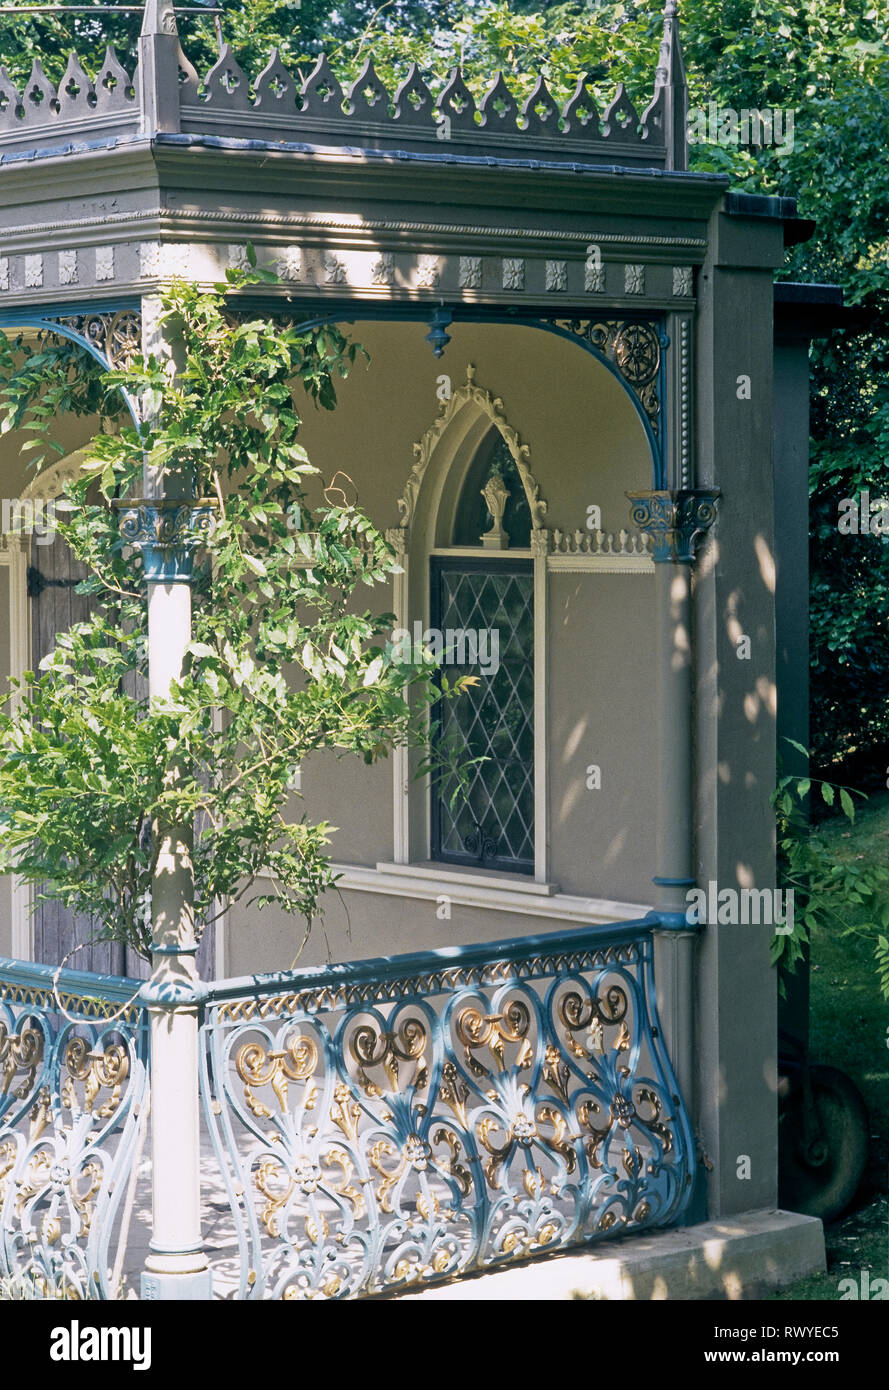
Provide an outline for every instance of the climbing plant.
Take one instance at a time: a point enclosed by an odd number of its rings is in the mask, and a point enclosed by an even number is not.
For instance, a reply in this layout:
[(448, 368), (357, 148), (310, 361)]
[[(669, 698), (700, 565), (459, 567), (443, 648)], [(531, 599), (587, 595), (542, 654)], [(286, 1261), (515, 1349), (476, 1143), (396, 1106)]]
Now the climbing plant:
[[(873, 948), (876, 972), (883, 997), (889, 1001), (889, 866), (884, 861), (859, 855), (853, 859), (835, 856), (810, 821), (807, 800), (815, 793), (828, 808), (836, 806), (851, 825), (855, 820), (855, 797), (862, 798), (863, 794), (821, 779), (782, 775), (772, 798), (777, 820), (778, 867), (783, 889), (794, 892), (793, 931), (773, 935), (772, 960), (779, 965), (782, 993), (787, 977), (802, 959), (814, 928), (865, 938)], [(808, 755), (801, 745), (793, 743), (798, 752)]]
[[(200, 928), (213, 920), (214, 904), (248, 895), (304, 918), (303, 942), (334, 877), (326, 850), (334, 827), (294, 811), (294, 768), (320, 748), (374, 762), (399, 742), (422, 744), (427, 705), (443, 696), (429, 681), (436, 667), (423, 652), (394, 663), (387, 638), (394, 616), (356, 610), (355, 589), (384, 585), (398, 567), (393, 550), (336, 479), (325, 479), (299, 442), (301, 398), (320, 409), (334, 409), (337, 385), (360, 359), (360, 349), (334, 327), (308, 329), (262, 313), (232, 312), (228, 295), (275, 276), (255, 270), (228, 272), (228, 283), (208, 291), (177, 281), (163, 300), (163, 321), (174, 344), (175, 365), (160, 357), (136, 357), (129, 369), (103, 373), (69, 345), (0, 339), (0, 430), (22, 429), (39, 469), (52, 454), (52, 429), (61, 412), (107, 412), (116, 422), (92, 438), (79, 481), (68, 486), (57, 529), (90, 572), (80, 589), (94, 596), (94, 614), (57, 637), (54, 648), (11, 694), (0, 722), (0, 873), (11, 870), (94, 921), (96, 938), (122, 941), (149, 953), (151, 880), (158, 854), (157, 822), (195, 824), (196, 917)], [(215, 517), (195, 570), (192, 637), (183, 674), (167, 700), (146, 699), (147, 617), (139, 558), (122, 543), (113, 501), (140, 495), (146, 466), (185, 495), (214, 500)], [(143, 422), (135, 426), (120, 415), (121, 390), (139, 403)], [(447, 696), (458, 695), (466, 679), (448, 685)]]

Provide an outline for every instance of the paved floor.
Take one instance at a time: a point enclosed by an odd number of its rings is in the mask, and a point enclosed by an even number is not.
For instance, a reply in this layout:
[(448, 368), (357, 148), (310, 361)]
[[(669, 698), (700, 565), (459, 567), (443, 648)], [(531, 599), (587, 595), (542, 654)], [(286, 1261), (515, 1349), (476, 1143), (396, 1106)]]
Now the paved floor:
[[(237, 1240), (229, 1202), (208, 1134), (204, 1130), (201, 1140), (203, 1201), (202, 1206), (202, 1230), (213, 1273), (214, 1298), (232, 1298), (237, 1290), (240, 1268)], [(124, 1265), (124, 1296), (131, 1300), (139, 1297), (141, 1275), (149, 1250), (151, 1222), (151, 1169), (147, 1143), (139, 1165), (135, 1198)]]

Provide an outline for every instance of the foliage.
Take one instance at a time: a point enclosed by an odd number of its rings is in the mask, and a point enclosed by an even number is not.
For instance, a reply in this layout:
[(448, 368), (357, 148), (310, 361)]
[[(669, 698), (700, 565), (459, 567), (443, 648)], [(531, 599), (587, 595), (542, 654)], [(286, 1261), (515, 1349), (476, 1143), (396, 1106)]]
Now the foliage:
[[(848, 860), (836, 856), (809, 822), (806, 803), (813, 786), (820, 786), (821, 799), (829, 808), (837, 805), (851, 825), (855, 819), (854, 796), (864, 795), (819, 779), (781, 776), (772, 799), (776, 812), (778, 832), (778, 859), (783, 887), (794, 891), (793, 932), (773, 935), (772, 959), (781, 965), (782, 973), (794, 971), (814, 930), (834, 930), (839, 925), (843, 937), (858, 936), (873, 946), (876, 969), (883, 997), (889, 998), (889, 865), (877, 858)], [(805, 753), (800, 744), (792, 746)]]
[[(224, 12), (221, 18), (223, 34), (239, 58), (258, 71), (275, 45), (286, 63), (304, 67), (304, 76), (320, 52), (336, 53), (346, 41), (355, 48), (363, 37), (400, 29), (419, 35), (445, 22), (450, 6), (443, 0), (343, 0), (333, 7), (323, 0), (214, 0)], [(98, 0), (96, 16), (35, 14), (3, 15), (3, 62), (14, 81), (24, 84), (35, 58), (39, 58), (51, 80), (58, 81), (64, 71), (70, 51), (76, 50), (88, 71), (100, 70), (107, 45), (112, 44), (130, 72), (135, 65), (141, 14), (109, 13)], [(212, 16), (178, 15), (177, 22), (183, 45), (191, 60), (203, 73), (219, 58), (217, 37)]]
[[(211, 292), (177, 282), (164, 300), (164, 319), (178, 346), (178, 370), (158, 358), (136, 359), (131, 370), (108, 373), (102, 384), (58, 347), (5, 343), (0, 358), (1, 400), (6, 419), (31, 432), (38, 449), (49, 433), (46, 399), (82, 413), (92, 408), (100, 384), (108, 396), (125, 389), (142, 403), (144, 422), (101, 434), (91, 442), (82, 480), (69, 487), (70, 516), (58, 529), (92, 574), (80, 589), (95, 595), (95, 615), (60, 636), (38, 673), (26, 673), (18, 709), (0, 717), (0, 870), (15, 872), (94, 920), (101, 938), (123, 940), (146, 954), (150, 939), (150, 889), (164, 825), (198, 825), (194, 854), (197, 920), (211, 922), (216, 901), (242, 898), (262, 871), (273, 881), (256, 899), (304, 916), (309, 930), (322, 892), (333, 881), (326, 850), (332, 826), (287, 814), (293, 769), (315, 749), (355, 753), (371, 764), (397, 742), (421, 742), (426, 707), (441, 695), (430, 683), (433, 661), (395, 662), (385, 636), (393, 615), (354, 611), (355, 587), (385, 584), (397, 567), (391, 546), (336, 486), (327, 486), (300, 443), (295, 383), (322, 409), (335, 407), (335, 379), (347, 377), (359, 350), (334, 328), (304, 331), (297, 324), (227, 311), (225, 291), (275, 279), (268, 271), (234, 272)], [(145, 699), (148, 619), (134, 558), (123, 551), (110, 501), (140, 493), (145, 465), (183, 494), (217, 499), (217, 515), (193, 591), (193, 635), (186, 669), (168, 701)]]

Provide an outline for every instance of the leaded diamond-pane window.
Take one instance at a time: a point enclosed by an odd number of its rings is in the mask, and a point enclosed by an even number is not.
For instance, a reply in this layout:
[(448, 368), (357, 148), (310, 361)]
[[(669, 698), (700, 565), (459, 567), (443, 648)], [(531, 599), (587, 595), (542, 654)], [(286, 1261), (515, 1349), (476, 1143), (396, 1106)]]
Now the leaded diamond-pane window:
[(482, 758), (468, 768), (466, 784), (458, 790), (453, 774), (440, 773), (432, 787), (432, 854), (435, 859), (521, 872), (534, 872), (534, 762), (533, 581), (531, 561), (520, 559), (481, 558), (477, 560), (455, 557), (431, 559), (431, 626), (441, 631), (444, 648), (441, 669), (449, 679), (465, 674), (478, 676), (478, 684), (437, 708), (439, 753), (459, 764)]

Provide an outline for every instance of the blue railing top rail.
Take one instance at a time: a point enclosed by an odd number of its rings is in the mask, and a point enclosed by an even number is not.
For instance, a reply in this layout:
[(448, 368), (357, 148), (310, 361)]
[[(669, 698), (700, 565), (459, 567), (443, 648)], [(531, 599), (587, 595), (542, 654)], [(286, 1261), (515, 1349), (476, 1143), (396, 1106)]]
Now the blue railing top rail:
[(513, 964), (524, 964), (527, 973), (542, 974), (558, 969), (580, 968), (586, 958), (599, 955), (609, 949), (640, 941), (658, 924), (650, 918), (641, 918), (630, 922), (608, 923), (501, 940), (444, 947), (418, 952), (308, 967), (299, 970), (250, 975), (214, 982), (204, 987), (204, 1002), (222, 1004), (228, 1001), (265, 998), (275, 995), (315, 995), (320, 1003), (358, 997), (364, 991), (385, 994), (386, 987), (400, 983), (433, 994), (437, 986), (448, 988), (455, 977), (464, 979), (487, 967), (495, 968)]
[[(276, 996), (309, 1007), (417, 991), (431, 994), (459, 983), (503, 974), (505, 966), (518, 966), (520, 975), (539, 976), (605, 962), (605, 952), (642, 940), (658, 924), (652, 916), (627, 922), (599, 924), (501, 940), (441, 947), (430, 950), (216, 980), (187, 987), (188, 1002), (220, 1004), (248, 1000), (266, 1001)], [(107, 1018), (129, 1004), (121, 1016), (130, 1021), (149, 1002), (154, 1002), (151, 983), (123, 977), (62, 969), (54, 987), (55, 967), (0, 956), (0, 998), (52, 1009), (62, 1008), (85, 1018)]]
[(130, 1021), (137, 1015), (141, 1007), (137, 996), (144, 982), (130, 978), (66, 969), (59, 971), (54, 990), (55, 967), (48, 965), (11, 958), (0, 957), (0, 999), (58, 1010), (60, 1004), (65, 1011), (87, 1019), (102, 1019), (121, 1012), (122, 1006), (131, 1005), (119, 1015)]

